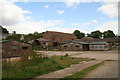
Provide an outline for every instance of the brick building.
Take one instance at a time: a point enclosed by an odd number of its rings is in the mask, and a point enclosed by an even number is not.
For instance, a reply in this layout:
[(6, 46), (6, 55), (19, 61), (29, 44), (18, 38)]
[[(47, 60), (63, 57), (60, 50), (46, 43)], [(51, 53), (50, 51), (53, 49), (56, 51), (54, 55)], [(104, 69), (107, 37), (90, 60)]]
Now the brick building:
[(32, 45), (27, 43), (15, 40), (4, 40), (0, 42), (1, 45), (2, 43), (2, 56), (3, 60), (5, 58), (13, 58), (20, 57), (25, 54), (30, 53), (32, 50)]
[(57, 43), (67, 41), (72, 41), (77, 39), (75, 35), (67, 33), (58, 32), (54, 31), (47, 31), (43, 34), (43, 38), (45, 38), (45, 39), (53, 41), (55, 43)]
[(109, 44), (106, 42), (87, 42), (73, 41), (67, 41), (69, 42), (65, 42), (60, 45), (59, 49), (62, 50), (74, 51), (85, 50), (85, 51), (88, 50), (108, 50), (109, 48)]
[(43, 48), (47, 48), (50, 44), (50, 46), (53, 45), (53, 41), (45, 39), (46, 38), (39, 38), (35, 40), (34, 40), (33, 44), (35, 45), (39, 45), (39, 47)]

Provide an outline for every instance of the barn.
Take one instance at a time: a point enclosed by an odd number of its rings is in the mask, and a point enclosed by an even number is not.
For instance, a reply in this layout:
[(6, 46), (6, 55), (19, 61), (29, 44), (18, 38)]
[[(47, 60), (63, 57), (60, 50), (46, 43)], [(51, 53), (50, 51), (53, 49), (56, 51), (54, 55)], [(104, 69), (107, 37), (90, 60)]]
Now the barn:
[(109, 50), (110, 46), (109, 47), (109, 43), (105, 42), (93, 42), (89, 44), (89, 49), (92, 50)]
[(87, 42), (73, 41), (67, 41), (69, 42), (64, 42), (60, 44), (60, 50), (64, 50), (73, 51), (85, 50), (83, 51), (94, 50), (108, 50), (109, 48), (109, 44), (106, 42)]
[(10, 58), (21, 57), (21, 56), (31, 52), (32, 50), (32, 45), (28, 43), (16, 40), (4, 40), (0, 42), (1, 45), (2, 43), (2, 56), (3, 60), (5, 58)]
[(38, 46), (44, 49), (47, 49), (48, 46), (52, 46), (53, 45), (53, 41), (52, 40), (48, 40), (44, 38), (39, 38), (33, 41), (34, 46), (35, 45), (39, 45)]

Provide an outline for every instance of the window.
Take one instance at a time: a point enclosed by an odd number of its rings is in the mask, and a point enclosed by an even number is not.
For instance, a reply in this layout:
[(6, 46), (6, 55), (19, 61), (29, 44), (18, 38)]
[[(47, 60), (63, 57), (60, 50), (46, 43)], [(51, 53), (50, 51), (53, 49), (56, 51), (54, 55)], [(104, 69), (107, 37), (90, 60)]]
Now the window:
[(104, 45), (99, 45), (99, 47), (101, 50), (104, 49)]
[(66, 45), (63, 47), (68, 47)]
[(81, 47), (78, 45), (76, 45), (76, 47)]
[(47, 43), (42, 43), (45, 44)]
[(12, 45), (12, 50), (16, 51), (17, 47), (16, 45)]
[(26, 46), (24, 47), (21, 48), (23, 49), (28, 49), (28, 47)]

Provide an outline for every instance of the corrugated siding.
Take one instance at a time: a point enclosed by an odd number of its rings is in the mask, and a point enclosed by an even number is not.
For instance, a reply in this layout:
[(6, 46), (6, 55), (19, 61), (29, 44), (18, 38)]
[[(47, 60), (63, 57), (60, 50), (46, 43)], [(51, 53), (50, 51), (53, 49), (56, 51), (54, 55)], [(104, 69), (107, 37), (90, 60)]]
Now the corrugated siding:
[(105, 50), (105, 45), (89, 45), (90, 50)]

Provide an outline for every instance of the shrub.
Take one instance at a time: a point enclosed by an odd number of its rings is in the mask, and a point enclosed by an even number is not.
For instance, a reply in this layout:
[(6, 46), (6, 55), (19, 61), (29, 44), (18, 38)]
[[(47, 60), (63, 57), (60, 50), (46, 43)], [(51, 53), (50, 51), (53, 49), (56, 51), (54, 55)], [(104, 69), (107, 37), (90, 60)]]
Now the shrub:
[(63, 56), (66, 57), (70, 55), (66, 54)]

